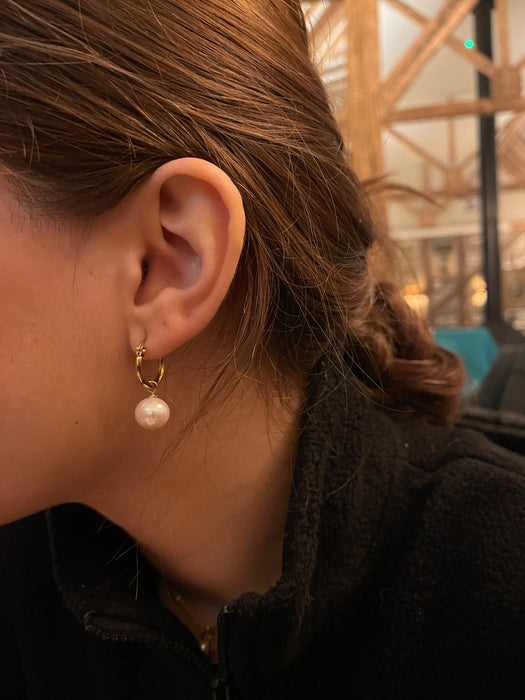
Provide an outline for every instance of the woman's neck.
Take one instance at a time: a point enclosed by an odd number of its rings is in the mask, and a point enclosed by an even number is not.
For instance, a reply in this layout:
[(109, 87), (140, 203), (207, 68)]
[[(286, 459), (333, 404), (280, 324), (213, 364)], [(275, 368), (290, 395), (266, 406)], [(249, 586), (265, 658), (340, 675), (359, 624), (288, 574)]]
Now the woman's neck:
[(281, 575), (283, 537), (293, 475), (302, 401), (296, 398), (291, 409), (285, 410), (277, 400), (268, 424), (266, 407), (247, 392), (232, 408), (208, 417), (168, 462), (154, 465), (139, 448), (132, 451), (122, 470), (117, 469), (105, 485), (99, 484), (88, 503), (123, 528), (138, 542), (140, 549), (161, 575), (170, 581), (199, 619), (208, 625), (223, 604), (247, 590), (264, 593)]

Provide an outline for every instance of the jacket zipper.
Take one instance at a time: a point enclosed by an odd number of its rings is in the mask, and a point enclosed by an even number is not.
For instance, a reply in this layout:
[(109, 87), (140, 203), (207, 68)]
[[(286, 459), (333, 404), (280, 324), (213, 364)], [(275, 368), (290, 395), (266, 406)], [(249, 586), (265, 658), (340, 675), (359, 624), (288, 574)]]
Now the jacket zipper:
[(232, 611), (228, 605), (225, 605), (219, 614), (217, 624), (218, 663), (216, 675), (212, 680), (211, 686), (212, 690), (212, 700), (230, 700), (230, 691), (226, 640), (227, 636), (228, 621), (231, 616)]
[(194, 653), (188, 648), (165, 636), (139, 624), (123, 621), (116, 618), (108, 618), (101, 615), (96, 611), (89, 611), (82, 616), (85, 630), (106, 641), (121, 642), (144, 642), (157, 645), (174, 652), (180, 657), (210, 677), (210, 665), (201, 656)]
[[(172, 651), (210, 677), (210, 664), (184, 646), (167, 637), (139, 624), (102, 616), (96, 611), (89, 611), (83, 615), (84, 626), (87, 631), (101, 638), (105, 641), (122, 642), (144, 642), (154, 644)], [(229, 676), (227, 662), (227, 648), (226, 641), (228, 618), (233, 611), (226, 604), (219, 614), (217, 625), (218, 661), (216, 673), (211, 682), (212, 700), (230, 700), (230, 693)]]

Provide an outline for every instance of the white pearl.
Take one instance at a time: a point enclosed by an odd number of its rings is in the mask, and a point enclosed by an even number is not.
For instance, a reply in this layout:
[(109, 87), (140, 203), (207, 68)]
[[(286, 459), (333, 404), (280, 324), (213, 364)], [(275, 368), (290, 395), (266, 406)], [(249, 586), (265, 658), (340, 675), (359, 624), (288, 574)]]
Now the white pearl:
[(156, 430), (164, 426), (167, 422), (170, 416), (170, 410), (168, 404), (161, 399), (155, 396), (151, 396), (143, 400), (136, 406), (135, 413), (135, 419), (140, 426), (148, 430)]

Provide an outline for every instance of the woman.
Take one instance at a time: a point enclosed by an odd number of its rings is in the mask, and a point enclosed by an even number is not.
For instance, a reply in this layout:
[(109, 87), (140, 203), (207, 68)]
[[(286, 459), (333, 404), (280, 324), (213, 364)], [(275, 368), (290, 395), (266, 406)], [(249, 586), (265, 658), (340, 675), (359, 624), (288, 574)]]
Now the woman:
[(4, 0), (0, 8), (0, 173), (1, 297), (3, 306), (1, 547), (2, 698), (43, 700), (159, 698), (513, 698), (525, 682), (524, 619), (525, 466), (520, 459), (473, 434), (451, 428), (463, 372), (455, 357), (437, 348), (394, 288), (374, 284), (366, 259), (375, 235), (362, 188), (351, 171), (322, 87), (310, 63), (303, 20), (296, 0), (150, 0)]

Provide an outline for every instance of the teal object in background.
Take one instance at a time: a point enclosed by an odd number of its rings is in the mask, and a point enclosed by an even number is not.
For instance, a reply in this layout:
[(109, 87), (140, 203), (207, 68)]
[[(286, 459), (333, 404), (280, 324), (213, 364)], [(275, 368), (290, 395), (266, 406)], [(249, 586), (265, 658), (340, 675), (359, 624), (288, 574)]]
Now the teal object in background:
[(438, 328), (433, 331), (434, 337), (438, 345), (459, 355), (464, 362), (467, 372), (467, 381), (463, 391), (464, 396), (468, 396), (476, 391), (487, 373), (494, 359), (498, 352), (498, 348), (489, 330), (484, 326), (473, 327)]

